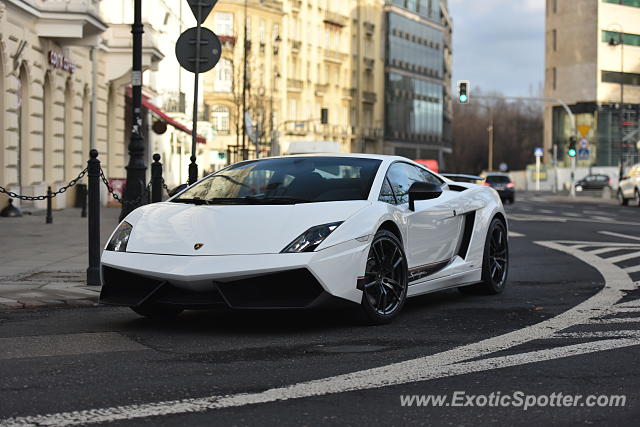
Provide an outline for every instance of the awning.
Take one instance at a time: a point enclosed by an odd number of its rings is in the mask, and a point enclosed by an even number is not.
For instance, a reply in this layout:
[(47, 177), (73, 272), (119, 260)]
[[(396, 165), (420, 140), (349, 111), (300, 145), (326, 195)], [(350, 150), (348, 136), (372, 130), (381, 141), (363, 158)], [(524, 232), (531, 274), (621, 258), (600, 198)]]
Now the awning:
[[(173, 127), (190, 135), (192, 135), (192, 130), (187, 127), (173, 118), (163, 111), (149, 100), (149, 98), (143, 95), (142, 98), (142, 105), (151, 111), (161, 119)], [(206, 138), (198, 134), (197, 139), (198, 143), (206, 144)], [(127, 87), (127, 96), (131, 98), (131, 87)]]

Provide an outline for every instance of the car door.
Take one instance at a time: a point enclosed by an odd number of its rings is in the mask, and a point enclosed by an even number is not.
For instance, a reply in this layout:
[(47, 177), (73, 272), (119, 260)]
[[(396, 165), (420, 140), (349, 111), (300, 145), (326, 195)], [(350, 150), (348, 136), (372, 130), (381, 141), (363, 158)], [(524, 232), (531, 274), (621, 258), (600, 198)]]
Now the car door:
[(634, 166), (629, 172), (626, 179), (620, 182), (620, 188), (625, 198), (630, 198), (634, 197), (634, 192), (635, 188), (634, 181), (635, 177), (638, 173), (638, 166)]
[[(401, 211), (405, 221), (407, 241), (405, 245), (411, 276), (419, 278), (421, 271), (432, 269), (434, 265), (447, 262), (453, 258), (458, 242), (462, 220), (456, 211), (457, 195), (448, 189), (440, 179), (418, 167), (405, 162), (397, 162), (390, 166), (387, 174), (387, 178), (393, 192), (397, 206)], [(443, 186), (443, 193), (440, 197), (430, 200), (415, 201), (415, 211), (411, 211), (408, 206), (409, 198), (408, 191), (413, 182), (431, 182), (433, 179), (438, 184)]]

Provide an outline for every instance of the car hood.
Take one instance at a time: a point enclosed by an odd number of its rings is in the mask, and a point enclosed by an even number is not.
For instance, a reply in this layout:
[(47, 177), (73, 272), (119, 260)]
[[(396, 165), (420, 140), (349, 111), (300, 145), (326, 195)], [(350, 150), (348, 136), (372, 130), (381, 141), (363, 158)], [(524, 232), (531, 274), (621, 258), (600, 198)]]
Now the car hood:
[[(132, 212), (125, 220), (132, 224), (133, 228), (127, 247), (127, 252), (158, 254), (211, 256), (216, 255), (272, 254), (281, 252), (287, 245), (311, 227), (332, 222), (344, 221), (365, 207), (372, 204), (368, 201), (345, 201), (286, 205), (225, 205), (203, 206), (166, 202), (147, 205)], [(201, 246), (199, 250), (195, 250), (195, 245)]]

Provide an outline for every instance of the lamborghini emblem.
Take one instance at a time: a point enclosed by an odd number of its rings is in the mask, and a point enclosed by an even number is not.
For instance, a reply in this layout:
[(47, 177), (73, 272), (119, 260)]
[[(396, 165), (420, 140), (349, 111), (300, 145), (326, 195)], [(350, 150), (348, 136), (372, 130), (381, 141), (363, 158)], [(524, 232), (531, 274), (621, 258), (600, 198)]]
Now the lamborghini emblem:
[(201, 249), (204, 245), (204, 243), (197, 243), (194, 245), (194, 249), (197, 250)]

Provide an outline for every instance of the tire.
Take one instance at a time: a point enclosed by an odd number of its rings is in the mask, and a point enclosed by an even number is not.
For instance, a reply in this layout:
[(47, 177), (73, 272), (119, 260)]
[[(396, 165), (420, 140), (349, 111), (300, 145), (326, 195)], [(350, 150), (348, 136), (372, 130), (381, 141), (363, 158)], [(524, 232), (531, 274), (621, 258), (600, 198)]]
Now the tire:
[(509, 260), (508, 236), (505, 224), (500, 219), (494, 218), (490, 224), (485, 242), (482, 270), (481, 282), (474, 285), (458, 288), (461, 292), (466, 293), (490, 295), (495, 295), (500, 293), (504, 290), (508, 276)]
[(617, 198), (621, 206), (627, 206), (629, 202), (629, 199), (624, 198), (624, 196), (621, 190), (619, 189), (617, 192)]
[(360, 308), (360, 320), (367, 325), (379, 325), (389, 323), (399, 314), (406, 300), (408, 285), (408, 265), (402, 243), (396, 235), (386, 230), (379, 230), (374, 237), (369, 251), (362, 288), (363, 293)]
[(636, 188), (634, 192), (634, 205), (640, 207), (640, 191)]
[(143, 306), (130, 307), (134, 312), (142, 316), (155, 319), (169, 319), (174, 318), (180, 314), (184, 310), (181, 308), (168, 305), (152, 304), (141, 305)]
[(509, 203), (512, 204), (516, 203), (515, 202), (515, 196), (511, 196), (509, 199)]

